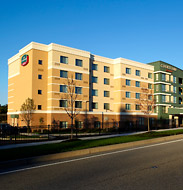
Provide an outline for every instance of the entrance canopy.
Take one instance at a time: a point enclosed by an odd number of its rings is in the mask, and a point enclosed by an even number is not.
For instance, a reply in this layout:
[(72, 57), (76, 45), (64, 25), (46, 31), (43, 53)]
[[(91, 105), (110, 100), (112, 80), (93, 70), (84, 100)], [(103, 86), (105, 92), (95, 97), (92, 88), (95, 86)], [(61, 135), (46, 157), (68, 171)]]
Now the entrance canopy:
[(180, 108), (176, 107), (177, 108), (169, 108), (168, 110), (168, 114), (171, 115), (183, 115), (183, 107)]
[(13, 114), (12, 113), (11, 118), (17, 118), (18, 120), (19, 116), (18, 114)]

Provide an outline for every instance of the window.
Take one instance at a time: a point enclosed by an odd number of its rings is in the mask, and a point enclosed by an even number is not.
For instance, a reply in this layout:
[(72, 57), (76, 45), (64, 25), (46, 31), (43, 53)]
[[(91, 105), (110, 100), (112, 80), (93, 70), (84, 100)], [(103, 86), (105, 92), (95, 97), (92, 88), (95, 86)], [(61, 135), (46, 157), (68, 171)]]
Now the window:
[(98, 68), (98, 64), (92, 64), (92, 70), (96, 70), (97, 72)]
[(75, 94), (82, 94), (82, 87), (75, 87)]
[(75, 73), (75, 79), (78, 80), (82, 80), (82, 73)]
[(166, 102), (166, 95), (162, 95), (162, 102)]
[(159, 74), (157, 72), (156, 74), (155, 77), (156, 75), (156, 80), (160, 79), (159, 78)]
[(60, 63), (68, 64), (68, 57), (62, 56), (60, 56)]
[(166, 85), (164, 84), (162, 84), (162, 91), (165, 92), (166, 90)]
[(152, 106), (150, 104), (148, 107), (148, 111), (152, 111)]
[(60, 121), (60, 128), (68, 128), (68, 122), (66, 121)]
[(148, 84), (148, 88), (151, 89), (152, 89), (152, 84)]
[(94, 121), (94, 128), (100, 128), (100, 121)]
[(38, 94), (42, 94), (42, 90), (38, 90)]
[(140, 105), (138, 104), (136, 104), (136, 110), (140, 110)]
[(126, 79), (126, 85), (129, 86), (131, 85), (131, 80)]
[(140, 99), (140, 93), (136, 93), (136, 99)]
[(176, 86), (173, 86), (173, 93), (176, 93)]
[(182, 98), (179, 97), (179, 104), (182, 104)]
[[(155, 123), (155, 119), (153, 118), (149, 118), (150, 125), (154, 125)], [(154, 110), (155, 112), (155, 109)]]
[(79, 128), (83, 128), (83, 122), (81, 121), (77, 121), (76, 119), (75, 124), (75, 128), (78, 129)]
[(126, 110), (131, 110), (131, 105), (130, 104), (126, 104), (125, 106)]
[(82, 108), (82, 101), (75, 101), (75, 108)]
[(92, 96), (98, 96), (98, 90), (94, 89), (92, 91)]
[(179, 87), (179, 95), (182, 95), (182, 89), (183, 88)]
[(42, 75), (38, 75), (38, 79), (42, 79)]
[(152, 73), (148, 73), (148, 78), (152, 78)]
[(173, 96), (173, 103), (176, 103), (176, 98), (177, 97)]
[(98, 102), (93, 102), (92, 105), (92, 109), (98, 109)]
[(138, 81), (136, 81), (136, 87), (140, 87), (140, 82)]
[(41, 65), (42, 65), (42, 60), (38, 60), (38, 64)]
[(78, 59), (75, 60), (75, 65), (78, 66), (82, 67), (83, 63), (82, 64), (82, 60)]
[(126, 74), (131, 74), (131, 68), (126, 68)]
[(140, 70), (136, 70), (136, 76), (140, 76)]
[(162, 106), (162, 113), (166, 113), (166, 106)]
[(60, 85), (60, 92), (68, 93), (67, 92), (67, 86), (65, 85)]
[(92, 83), (98, 83), (98, 77), (93, 76), (92, 79)]
[(110, 104), (108, 103), (104, 103), (104, 108), (105, 110), (109, 110), (110, 108)]
[(158, 109), (159, 110), (157, 105), (154, 110), (154, 113), (158, 113)]
[(148, 99), (151, 100), (152, 100), (152, 95), (148, 95)]
[(109, 97), (110, 96), (110, 92), (108, 91), (104, 91), (104, 97)]
[(157, 94), (156, 96), (156, 102), (160, 101), (159, 100), (159, 96)]
[(131, 93), (130, 92), (126, 92), (126, 97), (129, 98), (131, 97)]
[(67, 107), (67, 100), (60, 100), (60, 107)]
[(159, 85), (157, 83), (156, 85), (156, 91), (160, 90), (159, 89)]
[(178, 78), (179, 84), (180, 85), (182, 85), (182, 78)]
[(166, 79), (166, 74), (162, 73), (162, 81), (165, 81)]
[(42, 109), (42, 105), (38, 105), (38, 110), (41, 110)]
[(140, 125), (142, 125), (140, 126), (144, 125), (144, 118), (143, 117), (139, 117), (139, 122), (138, 120), (139, 124)]
[(60, 70), (60, 77), (64, 78), (68, 78), (68, 72), (63, 70)]
[(109, 85), (110, 83), (110, 79), (106, 78), (104, 78), (104, 84)]
[(104, 72), (109, 73), (110, 71), (110, 67), (106, 66), (104, 66)]
[(177, 77), (173, 76), (173, 83), (176, 83), (176, 78)]

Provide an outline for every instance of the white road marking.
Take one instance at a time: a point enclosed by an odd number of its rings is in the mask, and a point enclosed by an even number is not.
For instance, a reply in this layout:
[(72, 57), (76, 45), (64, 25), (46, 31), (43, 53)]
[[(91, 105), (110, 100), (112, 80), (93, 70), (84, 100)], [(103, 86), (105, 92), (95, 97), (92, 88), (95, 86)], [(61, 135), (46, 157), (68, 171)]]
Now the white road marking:
[(152, 147), (163, 145), (167, 144), (174, 143), (178, 142), (183, 141), (183, 139), (178, 139), (180, 140), (177, 140), (161, 143), (150, 145), (140, 147), (132, 148), (124, 150), (122, 150), (106, 153), (90, 156), (85, 157), (81, 158), (79, 158), (63, 161), (47, 164), (42, 165), (38, 166), (31, 167), (20, 169), (4, 172), (0, 173), (0, 175), (10, 174), (13, 173), (29, 170), (40, 168), (51, 166), (62, 164), (84, 160), (93, 158), (105, 156), (114, 154), (118, 154), (119, 153), (131, 151), (141, 149)]

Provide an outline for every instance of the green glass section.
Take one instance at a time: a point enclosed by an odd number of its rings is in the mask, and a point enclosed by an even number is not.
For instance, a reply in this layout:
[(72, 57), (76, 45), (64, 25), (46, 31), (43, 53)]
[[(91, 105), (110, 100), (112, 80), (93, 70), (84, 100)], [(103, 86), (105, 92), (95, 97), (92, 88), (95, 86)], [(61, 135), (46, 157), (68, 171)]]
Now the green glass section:
[(17, 118), (18, 120), (19, 116), (19, 115), (12, 114), (11, 117), (12, 118)]
[[(175, 108), (177, 107), (179, 108), (183, 108), (183, 70), (180, 69), (174, 66), (162, 61), (158, 61), (150, 63), (149, 64), (154, 66), (154, 95), (159, 97), (155, 100), (159, 100), (156, 103), (158, 107), (158, 118), (166, 119), (169, 118), (169, 114), (178, 114), (178, 113)], [(165, 110), (163, 106), (165, 106), (172, 107)], [(165, 101), (164, 96), (166, 96), (166, 100)], [(176, 102), (174, 101), (176, 98)]]

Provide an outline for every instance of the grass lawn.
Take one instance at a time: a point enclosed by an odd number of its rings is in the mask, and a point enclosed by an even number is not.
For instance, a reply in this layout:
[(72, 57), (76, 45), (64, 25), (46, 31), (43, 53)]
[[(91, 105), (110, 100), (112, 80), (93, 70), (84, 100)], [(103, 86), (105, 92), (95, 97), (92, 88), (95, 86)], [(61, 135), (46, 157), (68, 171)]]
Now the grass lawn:
[(101, 146), (103, 146), (115, 144), (124, 143), (143, 140), (155, 138), (160, 137), (168, 136), (172, 135), (183, 134), (183, 129), (178, 129), (180, 130), (176, 130), (157, 132), (151, 132), (142, 134), (126, 136), (116, 137), (103, 139), (91, 140), (76, 140), (61, 142), (62, 143), (50, 144), (42, 145), (27, 147), (23, 147), (10, 149), (0, 150), (0, 161), (4, 161), (17, 159), (30, 157), (44, 155), (56, 153), (58, 153), (70, 151), (83, 149)]

